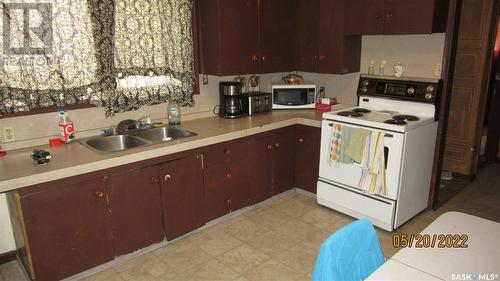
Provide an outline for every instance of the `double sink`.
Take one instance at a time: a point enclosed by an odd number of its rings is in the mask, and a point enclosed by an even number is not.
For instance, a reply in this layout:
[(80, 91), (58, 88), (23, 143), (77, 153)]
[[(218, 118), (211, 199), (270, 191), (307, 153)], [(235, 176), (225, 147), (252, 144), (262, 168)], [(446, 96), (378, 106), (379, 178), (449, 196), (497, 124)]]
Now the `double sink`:
[(106, 136), (97, 136), (79, 139), (78, 142), (87, 147), (99, 153), (108, 153), (122, 151), (133, 148), (169, 141), (176, 139), (180, 139), (197, 135), (198, 134), (176, 127), (159, 127), (161, 128), (141, 129), (127, 131), (127, 134)]

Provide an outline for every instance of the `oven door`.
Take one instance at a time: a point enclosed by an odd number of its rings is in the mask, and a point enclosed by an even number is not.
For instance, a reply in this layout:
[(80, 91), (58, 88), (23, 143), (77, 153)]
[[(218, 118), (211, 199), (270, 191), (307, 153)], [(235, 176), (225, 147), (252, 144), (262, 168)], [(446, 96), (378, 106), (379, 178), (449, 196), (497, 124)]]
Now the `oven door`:
[[(323, 120), (322, 123), (319, 177), (332, 183), (353, 188), (362, 192), (358, 187), (362, 174), (363, 169), (360, 164), (356, 163), (348, 164), (339, 163), (330, 165), (329, 161), (331, 145), (332, 127), (335, 123), (345, 126), (356, 128), (360, 128), (375, 131), (376, 129), (328, 120)], [(404, 146), (404, 142), (405, 134), (393, 132), (385, 131), (384, 142), (384, 149), (386, 180), (386, 184), (388, 193), (386, 197), (396, 201), (398, 194), (398, 189), (400, 178), (401, 164)]]

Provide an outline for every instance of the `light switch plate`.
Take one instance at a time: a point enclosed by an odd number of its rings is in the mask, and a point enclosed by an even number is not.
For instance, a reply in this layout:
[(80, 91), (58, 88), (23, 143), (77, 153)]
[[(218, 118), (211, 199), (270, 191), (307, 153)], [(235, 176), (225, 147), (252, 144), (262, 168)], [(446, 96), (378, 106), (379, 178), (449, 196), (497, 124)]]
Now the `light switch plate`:
[(14, 127), (12, 126), (6, 126), (8, 127), (3, 127), (2, 133), (3, 137), (3, 142), (5, 143), (10, 142), (14, 142), (15, 140), (15, 136)]

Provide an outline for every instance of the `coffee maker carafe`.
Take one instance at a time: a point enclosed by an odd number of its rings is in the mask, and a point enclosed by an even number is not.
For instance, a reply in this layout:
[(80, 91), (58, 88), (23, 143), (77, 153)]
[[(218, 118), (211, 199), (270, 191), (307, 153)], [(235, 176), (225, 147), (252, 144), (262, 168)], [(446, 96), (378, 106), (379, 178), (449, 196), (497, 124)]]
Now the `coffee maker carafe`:
[(220, 100), (219, 109), (219, 116), (226, 118), (236, 118), (244, 116), (242, 101), (242, 86), (240, 82), (228, 81), (224, 82), (219, 82), (219, 96)]

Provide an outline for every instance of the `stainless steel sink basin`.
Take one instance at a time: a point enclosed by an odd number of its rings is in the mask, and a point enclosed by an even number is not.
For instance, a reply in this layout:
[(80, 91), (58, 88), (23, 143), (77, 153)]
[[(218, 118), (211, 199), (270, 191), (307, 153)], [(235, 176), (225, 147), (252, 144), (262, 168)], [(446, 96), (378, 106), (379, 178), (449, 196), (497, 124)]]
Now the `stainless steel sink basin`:
[(126, 150), (127, 149), (143, 146), (151, 143), (150, 141), (146, 140), (136, 137), (128, 135), (116, 135), (112, 136), (99, 136), (80, 139), (77, 141), (86, 146), (92, 149), (102, 153), (106, 153)]
[(170, 141), (171, 140), (184, 138), (197, 135), (195, 133), (178, 128), (174, 127), (163, 127), (159, 128), (155, 128), (143, 130), (131, 131), (127, 134), (134, 136), (137, 136), (144, 139), (154, 142)]
[(197, 135), (195, 133), (174, 127), (162, 127), (160, 128), (154, 128), (150, 129), (129, 131), (127, 134), (123, 135), (101, 136), (97, 136), (79, 139), (77, 141), (87, 147), (99, 153), (108, 153), (126, 150), (132, 148), (149, 145), (156, 143), (189, 137)]

